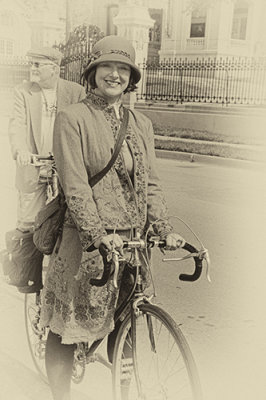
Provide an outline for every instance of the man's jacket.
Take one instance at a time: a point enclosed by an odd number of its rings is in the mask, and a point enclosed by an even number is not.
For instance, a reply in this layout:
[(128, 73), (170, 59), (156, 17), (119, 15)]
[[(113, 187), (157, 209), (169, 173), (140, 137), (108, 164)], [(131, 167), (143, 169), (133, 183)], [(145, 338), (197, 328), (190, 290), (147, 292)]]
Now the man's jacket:
[[(34, 154), (39, 154), (41, 141), (42, 98), (40, 86), (35, 83), (29, 82), (24, 82), (16, 87), (14, 93), (14, 103), (13, 114), (10, 120), (9, 127), (9, 135), (12, 155), (15, 160), (18, 150), (27, 150)], [(76, 83), (60, 79), (59, 78), (57, 90), (57, 112), (60, 111), (70, 104), (78, 103), (86, 96), (84, 87)], [(31, 165), (23, 167), (17, 166), (16, 175), (16, 187), (23, 192), (31, 192), (35, 190), (38, 183), (39, 169)]]

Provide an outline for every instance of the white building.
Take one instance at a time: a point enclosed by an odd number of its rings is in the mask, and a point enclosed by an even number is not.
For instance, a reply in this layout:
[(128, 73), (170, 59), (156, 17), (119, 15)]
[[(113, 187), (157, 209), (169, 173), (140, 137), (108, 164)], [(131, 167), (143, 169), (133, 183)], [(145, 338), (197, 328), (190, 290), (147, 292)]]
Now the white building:
[(149, 8), (149, 14), (154, 22), (149, 34), (148, 57), (167, 58), (184, 57), (188, 58), (222, 56), (255, 56), (266, 55), (266, 0), (261, 0), (128, 0), (68, 0), (70, 11), (71, 29), (83, 23), (96, 25), (107, 35), (116, 33), (117, 29), (114, 23), (115, 18), (124, 6), (137, 6), (141, 5)]
[(209, 1), (207, 7), (193, 8), (188, 7), (190, 0), (169, 0), (166, 13), (163, 19), (161, 48), (160, 53), (161, 58), (183, 57), (230, 56), (255, 56), (266, 55), (266, 4), (265, 0), (217, 0)]
[(32, 3), (33, 5), (31, 11), (30, 21), (31, 33), (31, 47), (42, 46), (52, 46), (61, 42), (65, 41), (66, 19), (66, 13), (65, 0), (36, 0)]
[(15, 56), (20, 57), (24, 56), (29, 49), (31, 42), (30, 40), (31, 36), (31, 31), (28, 20), (27, 10), (23, 2), (14, 0), (0, 0), (0, 58), (9, 57), (13, 57)]
[(65, 0), (0, 0), (0, 54), (1, 58), (23, 57), (31, 47), (40, 46), (52, 46), (56, 43), (61, 42), (65, 40)]
[[(186, 57), (190, 58), (216, 56), (255, 56), (266, 55), (266, 0), (261, 0), (100, 0), (0, 0), (0, 56), (23, 56), (30, 47), (40, 45), (51, 46), (65, 41), (66, 33), (73, 31), (75, 27), (84, 24), (97, 25), (105, 35), (118, 33), (114, 21), (121, 9), (127, 5), (142, 6), (147, 7), (154, 26), (149, 29), (148, 57), (172, 58)], [(202, 6), (192, 9), (191, 3)]]

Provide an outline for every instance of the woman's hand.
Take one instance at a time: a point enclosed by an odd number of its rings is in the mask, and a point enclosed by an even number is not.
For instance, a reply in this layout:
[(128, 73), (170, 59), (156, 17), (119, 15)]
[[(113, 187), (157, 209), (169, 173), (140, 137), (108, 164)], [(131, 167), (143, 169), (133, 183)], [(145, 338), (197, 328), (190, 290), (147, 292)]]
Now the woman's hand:
[(122, 253), (123, 243), (123, 241), (121, 237), (117, 234), (109, 234), (105, 236), (104, 236), (94, 242), (94, 247), (98, 249), (101, 244), (105, 245), (108, 250), (111, 251), (114, 249), (118, 250), (121, 254)]
[(186, 241), (178, 234), (176, 233), (171, 233), (166, 236), (166, 244), (165, 249), (168, 250), (175, 250), (178, 248), (182, 248), (184, 245)]

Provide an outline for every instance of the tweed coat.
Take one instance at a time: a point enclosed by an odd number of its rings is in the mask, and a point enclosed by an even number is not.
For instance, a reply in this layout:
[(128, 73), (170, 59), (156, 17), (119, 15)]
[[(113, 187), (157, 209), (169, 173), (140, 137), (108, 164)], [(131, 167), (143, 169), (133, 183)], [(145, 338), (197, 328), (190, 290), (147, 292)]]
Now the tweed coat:
[[(14, 103), (13, 114), (10, 120), (9, 127), (9, 136), (12, 155), (15, 160), (18, 150), (27, 150), (34, 154), (40, 154), (41, 138), (41, 126), (42, 104), (41, 88), (38, 84), (26, 81), (14, 88)], [(69, 105), (80, 101), (86, 96), (84, 87), (76, 83), (67, 81), (59, 77), (57, 91), (57, 112)], [(26, 192), (34, 192), (38, 183), (38, 179), (39, 169), (33, 166), (29, 165), (22, 167), (17, 167), (16, 174), (16, 185), (17, 189)]]
[[(87, 252), (91, 245), (100, 237), (116, 229), (127, 236), (132, 227), (142, 235), (148, 224), (153, 224), (156, 231), (163, 237), (172, 230), (167, 218), (167, 209), (163, 193), (160, 186), (155, 164), (154, 137), (152, 125), (149, 119), (137, 111), (129, 112), (129, 121), (125, 139), (132, 155), (134, 168), (133, 177), (129, 177), (122, 152), (109, 172), (92, 188), (88, 185), (88, 179), (104, 168), (111, 156), (120, 124), (116, 117), (113, 107), (94, 94), (89, 93), (85, 101), (68, 107), (56, 116), (54, 132), (54, 153), (59, 177), (68, 205), (64, 224), (62, 237), (58, 242), (49, 265), (43, 295), (43, 304), (41, 316), (41, 325), (49, 327), (54, 332), (62, 336), (63, 343), (76, 343), (80, 341), (92, 341), (103, 337), (113, 329), (113, 317), (118, 297), (118, 290), (114, 288), (112, 279), (102, 288), (92, 287), (89, 283), (90, 278), (101, 275), (103, 266), (98, 250)], [(123, 107), (120, 107), (120, 115), (123, 119)]]

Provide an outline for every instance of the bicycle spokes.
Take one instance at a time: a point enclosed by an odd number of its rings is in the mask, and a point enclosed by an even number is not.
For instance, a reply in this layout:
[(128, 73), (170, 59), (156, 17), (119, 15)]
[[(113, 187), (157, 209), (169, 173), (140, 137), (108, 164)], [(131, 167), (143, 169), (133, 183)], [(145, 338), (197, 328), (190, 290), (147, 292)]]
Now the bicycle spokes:
[(138, 316), (132, 319), (128, 319), (121, 328), (123, 332), (119, 338), (119, 343), (116, 349), (116, 363), (119, 364), (119, 368), (115, 365), (114, 370), (115, 378), (114, 376), (116, 395), (115, 400), (192, 400), (200, 398), (195, 393), (198, 388), (198, 379), (195, 371), (192, 357), (184, 338), (178, 327), (173, 322), (168, 314), (161, 310), (157, 313), (158, 308), (152, 305), (140, 306), (140, 312)]

